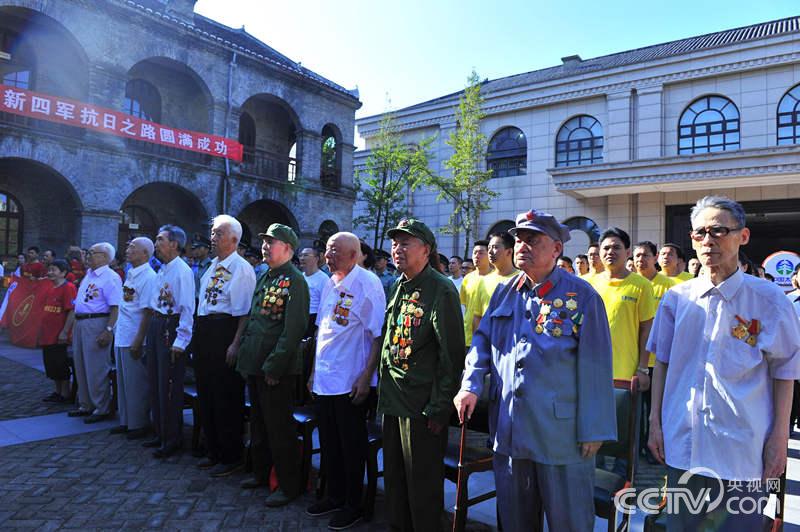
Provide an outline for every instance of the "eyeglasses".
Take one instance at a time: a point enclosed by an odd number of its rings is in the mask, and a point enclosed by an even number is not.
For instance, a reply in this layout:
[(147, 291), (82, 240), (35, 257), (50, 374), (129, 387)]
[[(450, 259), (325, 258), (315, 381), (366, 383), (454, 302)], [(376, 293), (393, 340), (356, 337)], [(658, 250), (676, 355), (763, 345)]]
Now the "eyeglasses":
[(719, 238), (727, 236), (729, 233), (741, 230), (744, 227), (731, 228), (723, 226), (712, 226), (707, 228), (702, 227), (694, 229), (689, 232), (689, 236), (696, 241), (702, 241), (707, 234), (714, 238)]

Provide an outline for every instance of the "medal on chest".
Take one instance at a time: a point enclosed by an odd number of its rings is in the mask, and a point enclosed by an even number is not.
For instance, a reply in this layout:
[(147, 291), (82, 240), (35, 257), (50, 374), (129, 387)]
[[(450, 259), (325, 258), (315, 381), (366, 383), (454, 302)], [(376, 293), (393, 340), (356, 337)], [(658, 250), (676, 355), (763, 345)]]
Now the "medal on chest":
[(748, 321), (737, 314), (735, 317), (736, 319), (736, 323), (732, 328), (732, 335), (737, 339), (743, 341), (752, 347), (756, 346), (758, 336), (761, 331), (761, 323), (759, 320), (755, 319)]
[(84, 296), (84, 302), (87, 303), (95, 299), (99, 296), (99, 289), (94, 283), (90, 283), (87, 287)]
[(172, 314), (174, 310), (175, 302), (173, 294), (169, 284), (165, 282), (159, 290), (158, 304), (159, 308), (164, 309), (166, 314)]
[(129, 286), (123, 286), (122, 291), (123, 289), (123, 300), (126, 302), (131, 302), (134, 300), (135, 296), (135, 290), (133, 287)]
[(350, 314), (353, 304), (353, 300), (354, 296), (343, 291), (339, 293), (339, 298), (333, 310), (332, 318), (334, 322), (341, 326), (348, 326)]
[(403, 369), (404, 371), (409, 369), (409, 359), (413, 353), (413, 335), (415, 330), (420, 327), (425, 316), (425, 305), (419, 301), (420, 295), (420, 290), (415, 290), (409, 297), (403, 299), (396, 319), (394, 325), (389, 350), (392, 362), (395, 366)]
[(289, 289), (291, 282), (289, 276), (281, 275), (272, 280), (271, 284), (263, 289), (263, 294), (261, 304), (260, 314), (267, 316), (273, 320), (278, 320), (283, 318), (285, 304), (288, 299)]
[(232, 275), (227, 269), (222, 266), (218, 266), (214, 274), (210, 279), (206, 287), (204, 297), (207, 304), (212, 305), (217, 305), (219, 296), (222, 292), (224, 285), (231, 279)]

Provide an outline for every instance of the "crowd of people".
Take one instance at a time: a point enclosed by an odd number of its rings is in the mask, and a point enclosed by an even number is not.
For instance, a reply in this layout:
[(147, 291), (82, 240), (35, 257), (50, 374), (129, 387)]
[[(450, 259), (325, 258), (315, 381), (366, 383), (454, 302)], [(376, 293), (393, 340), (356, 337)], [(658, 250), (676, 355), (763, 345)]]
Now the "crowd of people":
[[(384, 473), (388, 523), (393, 530), (440, 530), (443, 522), (444, 459), (450, 422), (467, 422), (482, 402), (488, 410), (499, 518), (505, 530), (535, 530), (546, 516), (550, 530), (592, 530), (593, 524), (596, 455), (603, 443), (618, 439), (613, 380), (635, 380), (646, 395), (641, 452), (651, 463), (666, 463), (670, 485), (694, 468), (709, 468), (728, 484), (777, 477), (784, 472), (790, 429), (798, 413), (792, 411), (794, 381), (800, 378), (800, 288), (794, 271), (795, 290), (788, 294), (764, 278), (740, 250), (750, 239), (741, 205), (727, 198), (711, 196), (700, 199), (691, 212), (693, 257), (673, 243), (633, 242), (625, 230), (612, 226), (573, 261), (563, 253), (570, 231), (551, 215), (533, 210), (519, 214), (512, 230), (475, 242), (471, 258), (440, 256), (433, 232), (420, 220), (406, 218), (388, 232), (392, 252), (374, 251), (349, 232), (331, 235), (324, 250), (300, 246), (297, 234), (287, 226), (272, 223), (262, 234), (261, 256), (245, 253), (240, 222), (227, 214), (214, 217), (209, 239), (198, 235), (186, 257), (187, 236), (177, 225), (162, 226), (155, 238), (135, 237), (117, 262), (113, 245), (99, 242), (83, 252), (72, 247), (63, 261), (51, 253), (41, 264), (30, 247), (18, 274), (52, 281), (40, 338), (47, 374), (56, 384), (49, 401), (69, 400), (68, 344), (72, 344), (78, 408), (68, 414), (94, 424), (113, 415), (107, 375), (112, 356), (117, 368), (119, 425), (111, 432), (140, 440), (161, 459), (181, 451), (184, 376), (187, 362), (194, 368), (206, 453), (196, 465), (216, 478), (242, 472), (245, 397), (249, 398), (252, 477), (242, 480), (242, 489), (266, 489), (273, 470), (279, 486), (266, 497), (267, 507), (286, 506), (304, 490), (292, 408), (311, 395), (317, 414), (326, 495), (306, 510), (311, 516), (329, 516), (329, 529), (344, 530), (361, 521), (368, 418), (376, 412), (382, 421)], [(723, 505), (707, 513), (676, 511), (669, 516), (669, 530), (751, 528), (764, 516), (729, 513)], [(616, 458), (610, 470), (624, 479), (627, 462)], [(696, 491), (708, 486), (701, 476), (686, 487)]]

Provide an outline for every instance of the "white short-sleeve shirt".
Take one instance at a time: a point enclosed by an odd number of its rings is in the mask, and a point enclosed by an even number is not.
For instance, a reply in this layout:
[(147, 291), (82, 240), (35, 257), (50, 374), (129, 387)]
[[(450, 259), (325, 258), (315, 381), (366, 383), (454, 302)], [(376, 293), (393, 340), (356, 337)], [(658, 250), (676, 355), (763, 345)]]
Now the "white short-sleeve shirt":
[(119, 315), (115, 328), (115, 336), (114, 343), (116, 347), (130, 347), (137, 333), (149, 301), (150, 296), (155, 282), (156, 274), (147, 262), (129, 270), (122, 288), (123, 296), (119, 309)]
[(107, 265), (95, 269), (89, 269), (80, 284), (75, 302), (75, 314), (97, 314), (110, 312), (110, 307), (119, 306), (122, 300), (122, 281), (119, 275)]
[(253, 267), (242, 257), (238, 253), (234, 252), (221, 261), (216, 256), (203, 275), (200, 281), (198, 312), (198, 316), (205, 316), (215, 313), (228, 314), (237, 317), (249, 314), (256, 283), (256, 276)]

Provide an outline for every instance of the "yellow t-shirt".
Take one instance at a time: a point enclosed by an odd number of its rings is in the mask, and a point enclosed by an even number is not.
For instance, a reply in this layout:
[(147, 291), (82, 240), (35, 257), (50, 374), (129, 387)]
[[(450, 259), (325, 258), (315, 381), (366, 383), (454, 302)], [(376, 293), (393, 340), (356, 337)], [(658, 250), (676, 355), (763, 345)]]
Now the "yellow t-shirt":
[(694, 278), (694, 277), (691, 273), (684, 271), (685, 272), (681, 272), (676, 276), (672, 277), (668, 277), (668, 278), (673, 280), (678, 284), (689, 280)]
[(605, 275), (595, 275), (588, 280), (603, 299), (609, 323), (612, 341), (613, 359), (613, 378), (618, 379), (631, 379), (635, 374), (639, 361), (639, 323), (652, 319), (655, 314), (656, 306), (650, 281), (637, 273), (630, 273), (626, 278), (607, 280)]
[(471, 308), (468, 309), (468, 313), (471, 317), (476, 316), (482, 317), (488, 308), (490, 299), (498, 285), (507, 281), (517, 275), (519, 271), (515, 269), (508, 275), (502, 276), (495, 270), (485, 276), (481, 277), (476, 287), (474, 295), (471, 301)]
[(465, 275), (459, 292), (460, 301), (465, 311), (463, 315), (465, 340), (467, 346), (471, 345), (472, 333), (472, 323), (471, 302), (482, 277), (477, 270)]
[[(654, 278), (650, 281), (652, 285), (656, 311), (660, 304), (664, 294), (673, 286), (683, 281), (681, 281), (676, 278), (668, 277), (661, 272), (657, 272)], [(656, 358), (654, 353), (650, 353), (648, 367), (654, 367)]]

